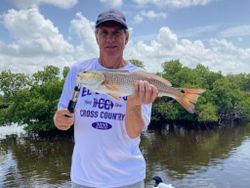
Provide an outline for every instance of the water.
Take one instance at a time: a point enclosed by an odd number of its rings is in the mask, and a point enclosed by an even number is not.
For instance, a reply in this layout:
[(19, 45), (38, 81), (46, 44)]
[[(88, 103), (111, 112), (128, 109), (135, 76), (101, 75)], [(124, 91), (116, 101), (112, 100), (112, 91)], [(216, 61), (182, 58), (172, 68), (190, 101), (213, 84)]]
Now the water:
[[(153, 187), (152, 177), (156, 175), (161, 176), (163, 180), (177, 188), (179, 187), (192, 188), (196, 187), (217, 188), (233, 188), (237, 187), (246, 188), (250, 187), (250, 124), (247, 125), (236, 126), (210, 131), (186, 131), (182, 129), (175, 129), (171, 133), (166, 130), (158, 131), (149, 131), (142, 136), (142, 141), (141, 148), (147, 163), (147, 177), (145, 181), (147, 188)], [(17, 127), (0, 127), (0, 187), (40, 187), (70, 187), (70, 182), (69, 178), (71, 158), (73, 143), (71, 139), (67, 138), (47, 138), (25, 137), (21, 129)], [(14, 130), (15, 134), (12, 134)]]

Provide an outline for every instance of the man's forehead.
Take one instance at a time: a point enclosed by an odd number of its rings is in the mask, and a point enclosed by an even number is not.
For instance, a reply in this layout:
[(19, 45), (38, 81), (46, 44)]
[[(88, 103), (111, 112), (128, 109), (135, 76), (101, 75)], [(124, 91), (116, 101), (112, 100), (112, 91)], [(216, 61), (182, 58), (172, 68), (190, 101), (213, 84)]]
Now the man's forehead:
[(110, 21), (111, 22), (106, 22), (100, 25), (99, 28), (102, 29), (110, 29), (111, 28), (117, 30), (121, 30), (125, 28), (120, 24), (116, 22)]

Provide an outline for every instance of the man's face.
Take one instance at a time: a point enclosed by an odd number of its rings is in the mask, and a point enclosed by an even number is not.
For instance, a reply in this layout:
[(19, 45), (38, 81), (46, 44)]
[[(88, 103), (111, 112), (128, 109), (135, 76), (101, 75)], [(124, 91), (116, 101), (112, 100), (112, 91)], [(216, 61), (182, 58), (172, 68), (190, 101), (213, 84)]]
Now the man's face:
[(101, 55), (112, 56), (122, 56), (126, 43), (127, 45), (128, 39), (128, 35), (124, 29), (118, 24), (114, 22), (109, 22), (102, 24), (97, 30), (96, 35), (96, 39), (99, 46), (100, 52)]

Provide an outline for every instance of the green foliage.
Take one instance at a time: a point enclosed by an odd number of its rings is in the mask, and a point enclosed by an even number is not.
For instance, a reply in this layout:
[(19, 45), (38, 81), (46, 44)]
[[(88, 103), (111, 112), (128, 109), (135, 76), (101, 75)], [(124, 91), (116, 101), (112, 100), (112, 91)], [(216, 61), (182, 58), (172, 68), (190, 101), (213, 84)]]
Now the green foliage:
[(196, 107), (197, 113), (198, 111), (198, 121), (201, 122), (209, 122), (207, 121), (213, 122), (217, 122), (218, 120), (217, 113), (218, 109), (217, 111), (217, 106), (213, 105), (215, 104), (209, 103), (205, 103), (207, 104), (202, 104)]
[(234, 75), (232, 74), (227, 75), (227, 79), (231, 82), (238, 86), (241, 90), (250, 92), (250, 74), (241, 73), (241, 74)]
[(201, 76), (199, 75), (199, 71), (195, 70), (193, 70), (187, 67), (183, 67), (183, 65), (178, 61), (180, 60), (172, 60), (174, 61), (164, 62), (162, 66), (163, 68), (164, 69), (162, 74), (161, 75), (166, 79), (170, 81), (174, 87), (200, 87), (202, 86), (204, 81), (203, 80)]
[(63, 78), (65, 79), (70, 69), (68, 66), (65, 66), (63, 69)]
[(169, 100), (169, 102), (165, 101), (162, 99), (158, 99), (154, 102), (152, 112), (152, 120), (155, 121), (163, 121), (167, 118), (169, 120), (175, 120), (179, 117), (179, 113), (180, 114), (178, 109), (174, 104), (173, 106)]
[(223, 78), (222, 74), (219, 72), (217, 73), (209, 71), (210, 70), (206, 67), (200, 64), (199, 63), (193, 71), (197, 74), (195, 75), (198, 75), (199, 76), (202, 82), (202, 86), (201, 84), (200, 87), (208, 89), (212, 89), (213, 83), (217, 80)]
[[(195, 105), (196, 110), (195, 114), (190, 114), (178, 103), (170, 98), (165, 97), (157, 99), (153, 104), (152, 115), (152, 121), (156, 122), (169, 121), (192, 121), (205, 123), (208, 122), (219, 122), (227, 120), (250, 120), (250, 74), (243, 74), (223, 76), (220, 72), (212, 72), (206, 67), (202, 65), (198, 65), (193, 69), (183, 66), (178, 59), (162, 63), (163, 71), (157, 74), (170, 81), (174, 87), (185, 88), (203, 88), (207, 91), (201, 95)], [(32, 132), (49, 131), (55, 129), (53, 122), (53, 118), (62, 89), (64, 80), (70, 68), (65, 66), (61, 75), (58, 67), (48, 66), (30, 76), (19, 73), (13, 73), (10, 71), (4, 71), (0, 73), (0, 125), (5, 125), (13, 123), (23, 124), (27, 124), (27, 129)], [(133, 59), (130, 62), (140, 67), (144, 68), (143, 62)]]
[[(62, 90), (63, 84), (63, 80), (59, 79), (59, 68), (52, 66), (47, 66), (41, 71), (34, 73), (28, 80), (30, 81), (27, 83), (33, 83), (28, 87), (20, 87), (13, 92), (12, 93), (12, 98), (10, 104), (7, 109), (0, 109), (0, 113), (2, 118), (0, 118), (0, 122), (2, 125), (5, 124), (15, 123), (22, 124), (27, 124), (27, 129), (32, 132), (47, 131), (55, 129), (53, 122), (53, 116), (56, 110), (57, 104)], [(5, 84), (6, 88), (11, 87), (13, 83), (9, 82), (9, 84)], [(8, 76), (13, 74), (9, 72)], [(18, 83), (22, 80), (17, 80)]]
[(137, 66), (138, 67), (145, 68), (145, 66), (142, 61), (136, 60), (137, 59), (132, 59), (128, 61), (131, 61), (129, 62)]
[(8, 124), (6, 122), (5, 116), (6, 117), (7, 110), (6, 109), (8, 105), (5, 105), (4, 97), (0, 95), (0, 126), (4, 124)]
[(198, 64), (195, 69), (191, 69), (182, 65), (178, 59), (162, 63), (163, 72), (157, 74), (170, 81), (174, 87), (203, 88), (207, 91), (200, 96), (195, 106), (196, 107), (196, 111), (195, 115), (191, 115), (178, 105), (174, 104), (170, 107), (175, 109), (169, 114), (170, 105), (165, 105), (163, 101), (154, 104), (153, 109), (153, 120), (158, 120), (162, 119), (171, 120), (189, 120), (203, 122), (220, 122), (226, 120), (230, 120), (241, 119), (250, 120), (249, 116), (249, 102), (250, 74), (244, 74), (223, 76), (220, 72), (217, 73), (209, 71), (208, 67)]
[(170, 61), (165, 62), (162, 64), (163, 72), (164, 73), (166, 73), (168, 75), (173, 76), (182, 69), (182, 65), (179, 60), (172, 60)]
[(59, 72), (60, 72), (58, 67), (57, 67), (50, 65), (51, 66), (46, 66), (43, 71), (39, 71), (33, 74), (33, 83), (36, 84), (42, 84), (49, 81), (51, 82), (52, 81), (58, 81), (59, 79)]
[(10, 71), (4, 71), (0, 73), (0, 92), (2, 92), (5, 99), (5, 100), (9, 100), (18, 90), (29, 87), (30, 83), (30, 79), (24, 74), (20, 73), (13, 73)]

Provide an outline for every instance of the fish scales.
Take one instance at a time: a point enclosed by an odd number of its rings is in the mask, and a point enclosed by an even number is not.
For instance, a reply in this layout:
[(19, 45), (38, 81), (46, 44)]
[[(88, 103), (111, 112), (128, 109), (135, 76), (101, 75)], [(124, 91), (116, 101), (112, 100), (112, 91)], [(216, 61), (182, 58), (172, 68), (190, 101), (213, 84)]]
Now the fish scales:
[(130, 73), (120, 72), (122, 73), (112, 72), (104, 72), (105, 79), (105, 83), (106, 82), (109, 84), (117, 86), (119, 89), (119, 93), (123, 96), (129, 95), (132, 94), (133, 90), (133, 86), (135, 81), (129, 74)]
[[(158, 91), (160, 96), (169, 96), (170, 94), (171, 93), (175, 93), (176, 91), (176, 89), (169, 86), (170, 84), (171, 86), (170, 82), (169, 85), (159, 80), (153, 78), (147, 75), (144, 75), (143, 72), (131, 72), (133, 73), (125, 72), (104, 72), (105, 80), (108, 83), (113, 84), (119, 86), (120, 90), (125, 94), (126, 93), (127, 95), (132, 93), (134, 85), (137, 80), (143, 80), (148, 81), (148, 82), (156, 87), (157, 87)], [(166, 93), (170, 92), (169, 94)]]
[(195, 108), (194, 104), (196, 104), (198, 97), (206, 90), (199, 88), (178, 88), (172, 87), (170, 82), (156, 75), (145, 72), (133, 72), (131, 73), (123, 71), (87, 71), (78, 73), (77, 82), (93, 91), (109, 95), (118, 101), (120, 96), (128, 96), (133, 94), (133, 90), (135, 83), (135, 81), (140, 80), (144, 80), (155, 86), (158, 90), (158, 97), (166, 96), (170, 97), (174, 99), (190, 113), (195, 113)]

